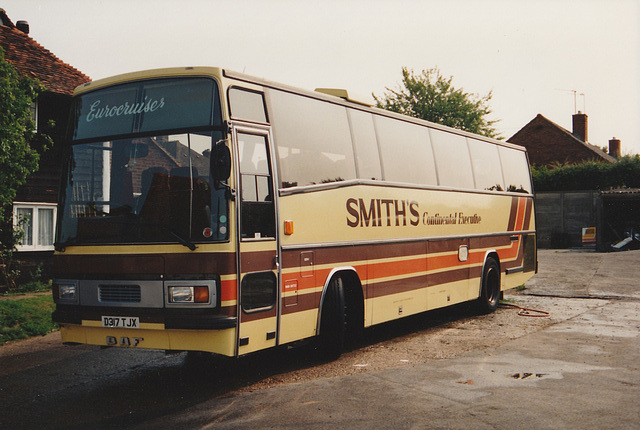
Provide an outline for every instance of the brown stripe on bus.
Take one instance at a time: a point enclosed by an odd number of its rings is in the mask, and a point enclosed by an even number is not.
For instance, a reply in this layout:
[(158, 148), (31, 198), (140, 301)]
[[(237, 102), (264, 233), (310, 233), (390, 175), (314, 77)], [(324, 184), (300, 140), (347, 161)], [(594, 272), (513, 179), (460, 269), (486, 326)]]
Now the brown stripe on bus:
[[(298, 294), (296, 298), (288, 297), (282, 300), (284, 304), (282, 307), (282, 315), (285, 315), (308, 310), (315, 309), (319, 309), (321, 295), (318, 293), (311, 293), (307, 294)], [(286, 305), (288, 299), (289, 303), (295, 300), (297, 304)]]
[[(459, 239), (447, 239), (412, 242), (404, 242), (389, 244), (372, 244), (330, 247), (317, 249), (311, 248), (292, 250), (284, 250), (282, 254), (282, 268), (295, 268), (300, 267), (301, 253), (314, 252), (314, 266), (325, 265), (338, 265), (343, 264), (348, 265), (356, 262), (389, 258), (412, 258), (423, 257), (427, 258), (438, 253), (455, 252), (463, 242)], [(473, 238), (469, 239), (469, 246), (471, 251), (480, 248), (504, 247), (510, 245), (510, 234)]]
[(269, 250), (267, 251), (262, 251), (242, 252), (240, 257), (241, 265), (241, 270), (243, 273), (267, 271), (273, 270), (275, 267), (275, 260), (276, 250)]
[(524, 219), (523, 230), (528, 230), (530, 226), (531, 219), (531, 215), (533, 204), (533, 200), (529, 198), (528, 198), (526, 202), (525, 218)]
[(508, 224), (507, 231), (513, 231), (515, 226), (517, 213), (518, 205), (518, 197), (512, 197), (511, 204), (510, 215)]
[(192, 274), (231, 275), (236, 273), (235, 253), (176, 253), (170, 254), (78, 255), (53, 255), (54, 275), (69, 278), (77, 277), (90, 279), (113, 278), (113, 274), (122, 275), (165, 275)]

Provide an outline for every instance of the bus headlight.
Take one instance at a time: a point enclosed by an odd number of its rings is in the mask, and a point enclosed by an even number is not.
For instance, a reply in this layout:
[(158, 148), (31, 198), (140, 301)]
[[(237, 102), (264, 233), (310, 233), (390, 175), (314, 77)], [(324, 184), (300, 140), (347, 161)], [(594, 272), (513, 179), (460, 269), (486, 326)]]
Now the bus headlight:
[(77, 292), (77, 288), (76, 285), (59, 285), (59, 298), (65, 300), (75, 300)]
[(76, 303), (78, 300), (78, 289), (77, 282), (71, 281), (58, 280), (53, 282), (53, 296), (56, 302), (71, 303)]
[(209, 286), (168, 286), (168, 295), (169, 303), (210, 303), (209, 290)]

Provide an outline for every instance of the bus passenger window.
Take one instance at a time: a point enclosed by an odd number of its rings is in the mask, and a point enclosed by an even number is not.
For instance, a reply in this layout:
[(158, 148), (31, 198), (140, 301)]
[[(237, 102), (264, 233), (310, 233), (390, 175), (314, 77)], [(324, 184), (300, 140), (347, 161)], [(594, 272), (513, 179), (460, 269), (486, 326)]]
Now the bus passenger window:
[(356, 155), (356, 160), (358, 171), (358, 176), (360, 179), (377, 180), (382, 180), (381, 166), (372, 114), (366, 112), (348, 109), (352, 134)]
[(468, 145), (465, 137), (436, 129), (430, 130), (438, 173), (439, 185), (449, 187), (473, 189), (475, 184)]
[(280, 91), (267, 89), (270, 118), (273, 127), (279, 160), (281, 188), (312, 185), (345, 181), (356, 178), (354, 155), (346, 108), (342, 106), (329, 103)]
[(506, 189), (505, 191), (527, 193), (531, 193), (532, 189), (526, 152), (515, 149), (500, 146), (499, 151), (503, 172)]
[(482, 190), (499, 191), (504, 191), (504, 185), (497, 145), (482, 141), (468, 138), (469, 147), (475, 180), (476, 189)]
[(389, 118), (380, 116), (375, 118), (377, 136), (380, 143), (380, 151), (383, 162), (385, 179), (387, 181), (410, 183), (424, 185), (435, 185), (437, 181), (433, 153), (427, 128), (406, 122), (399, 121)]

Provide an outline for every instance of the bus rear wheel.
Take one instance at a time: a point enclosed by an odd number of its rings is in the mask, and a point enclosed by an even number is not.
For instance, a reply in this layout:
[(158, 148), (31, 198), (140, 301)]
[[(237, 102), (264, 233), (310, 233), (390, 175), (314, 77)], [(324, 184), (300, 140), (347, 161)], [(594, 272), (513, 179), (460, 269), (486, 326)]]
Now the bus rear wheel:
[(326, 291), (322, 306), (321, 313), (320, 329), (318, 341), (318, 348), (322, 358), (331, 360), (339, 357), (344, 349), (346, 326), (346, 320), (345, 315), (346, 311), (344, 285), (341, 277), (338, 276), (331, 279)]
[(483, 271), (481, 294), (477, 301), (477, 306), (479, 311), (486, 314), (494, 312), (497, 308), (499, 304), (501, 294), (500, 287), (500, 268), (498, 262), (492, 257), (488, 257), (485, 263)]

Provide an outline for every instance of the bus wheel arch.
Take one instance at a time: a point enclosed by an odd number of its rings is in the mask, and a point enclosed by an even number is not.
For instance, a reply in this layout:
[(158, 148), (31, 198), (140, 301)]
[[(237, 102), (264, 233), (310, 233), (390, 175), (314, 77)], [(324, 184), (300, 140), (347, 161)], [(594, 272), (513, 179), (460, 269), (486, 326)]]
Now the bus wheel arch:
[(328, 276), (321, 296), (317, 326), (318, 344), (321, 353), (326, 359), (336, 359), (343, 351), (345, 342), (350, 343), (361, 335), (364, 325), (364, 297), (361, 282), (354, 268), (342, 268), (333, 270)]
[(475, 301), (479, 312), (486, 314), (494, 312), (497, 308), (502, 297), (501, 284), (501, 270), (499, 257), (496, 252), (488, 252), (485, 258), (482, 270), (482, 274), (480, 280), (480, 291), (479, 298)]

